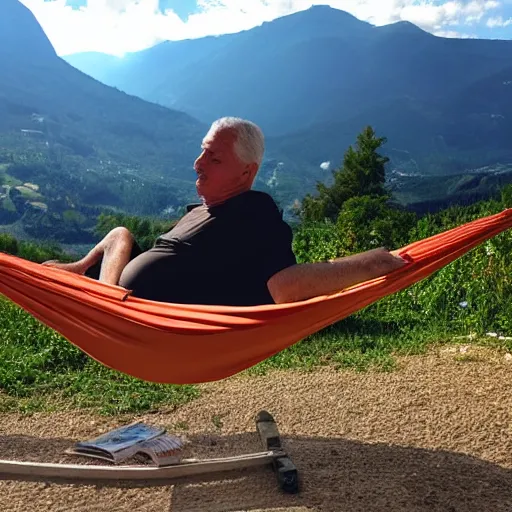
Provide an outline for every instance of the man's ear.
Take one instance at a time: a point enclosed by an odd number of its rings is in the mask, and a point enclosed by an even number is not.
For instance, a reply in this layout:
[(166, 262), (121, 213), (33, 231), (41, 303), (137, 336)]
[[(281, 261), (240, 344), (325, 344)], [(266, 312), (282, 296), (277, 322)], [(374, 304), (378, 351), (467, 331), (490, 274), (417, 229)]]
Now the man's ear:
[(254, 163), (247, 164), (245, 168), (245, 173), (249, 173), (250, 178), (252, 179), (256, 176), (259, 167), (257, 163), (253, 162)]

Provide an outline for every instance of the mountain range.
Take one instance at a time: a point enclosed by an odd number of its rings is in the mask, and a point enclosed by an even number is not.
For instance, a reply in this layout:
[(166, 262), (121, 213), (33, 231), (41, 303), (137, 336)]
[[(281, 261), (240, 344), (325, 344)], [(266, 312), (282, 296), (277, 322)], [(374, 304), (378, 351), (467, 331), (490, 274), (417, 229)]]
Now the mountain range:
[(325, 6), (314, 6), (309, 9), (265, 23), (256, 28), (235, 34), (191, 40), (165, 42), (143, 51), (126, 55), (122, 58), (90, 53), (65, 56), (69, 63), (105, 83), (150, 101), (186, 112), (207, 123), (227, 113), (249, 118), (260, 124), (268, 135), (281, 135), (304, 130), (319, 124), (350, 120), (365, 112), (371, 122), (372, 110), (400, 100), (411, 100), (430, 105), (460, 97), (468, 87), (509, 67), (512, 60), (512, 41), (440, 38), (426, 32), (406, 21), (378, 27), (359, 20), (345, 12)]
[(486, 176), (500, 163), (501, 183), (512, 160), (512, 41), (457, 40), (434, 37), (408, 22), (376, 27), (339, 10), (320, 5), (237, 34), (165, 43), (121, 58), (96, 53), (76, 54), (60, 59), (32, 13), (17, 0), (1, 0), (0, 11), (0, 224), (19, 223), (28, 234), (62, 240), (85, 240), (99, 212), (106, 210), (143, 214), (173, 215), (187, 202), (195, 199), (193, 163), (211, 120), (224, 115), (240, 115), (260, 123), (268, 137), (266, 157), (256, 187), (271, 192), (284, 209), (314, 189), (317, 180), (329, 181), (331, 168), (338, 166), (346, 149), (366, 125), (372, 125), (379, 135), (389, 138), (384, 150), (391, 158), (388, 182), (405, 204), (448, 196), (419, 184), (423, 175), (432, 175), (432, 183), (439, 184), (449, 175), (450, 190), (457, 192), (459, 181), (468, 194), (467, 175), (484, 166)]
[(389, 140), (385, 151), (391, 159), (391, 166), (399, 174), (450, 175), (470, 172), (483, 167), (512, 163), (512, 148), (508, 142), (512, 136), (512, 40), (451, 39), (435, 36), (406, 21), (378, 27), (362, 21), (345, 12), (325, 6), (314, 6), (309, 9), (265, 23), (258, 27), (235, 34), (182, 41), (168, 41), (143, 51), (129, 54), (121, 58), (95, 53), (74, 54), (64, 57), (69, 63), (105, 83), (152, 102), (181, 110), (206, 123), (222, 115), (236, 115), (252, 119), (261, 125), (267, 135), (271, 156), (284, 164), (280, 169), (282, 178), (304, 173), (308, 187), (317, 179), (329, 179), (329, 173), (320, 171), (319, 164), (328, 161), (338, 166), (346, 149), (367, 124)]
[(104, 85), (74, 68), (58, 56), (32, 13), (17, 0), (1, 0), (0, 5), (0, 107), (0, 133), (10, 131), (12, 136), (19, 135), (20, 130), (44, 131), (44, 140), (65, 154), (93, 157), (103, 161), (112, 160), (123, 166), (137, 169), (140, 176), (193, 181), (192, 163), (197, 154), (206, 125), (187, 114), (151, 103)]
[(195, 176), (192, 166), (207, 126), (187, 114), (148, 102), (105, 85), (73, 67), (58, 56), (31, 11), (17, 0), (1, 0), (0, 5), (0, 143), (0, 224), (29, 217), (33, 227), (31, 234), (52, 236), (58, 229), (52, 230), (63, 218), (63, 214), (88, 228), (91, 214), (107, 208), (141, 214), (151, 214), (178, 207), (195, 196), (194, 186)]

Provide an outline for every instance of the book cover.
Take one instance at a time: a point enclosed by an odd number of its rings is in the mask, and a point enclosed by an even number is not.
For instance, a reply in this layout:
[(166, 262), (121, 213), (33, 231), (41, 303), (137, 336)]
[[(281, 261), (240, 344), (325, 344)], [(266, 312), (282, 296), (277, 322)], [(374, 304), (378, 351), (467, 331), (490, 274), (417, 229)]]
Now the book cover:
[(78, 442), (71, 449), (65, 450), (68, 455), (78, 455), (100, 459), (118, 463), (131, 457), (138, 453), (143, 453), (150, 457), (155, 464), (160, 465), (178, 463), (181, 457), (181, 450), (183, 446), (183, 440), (178, 437), (165, 435), (166, 429), (152, 426), (137, 422), (108, 432), (90, 440)]

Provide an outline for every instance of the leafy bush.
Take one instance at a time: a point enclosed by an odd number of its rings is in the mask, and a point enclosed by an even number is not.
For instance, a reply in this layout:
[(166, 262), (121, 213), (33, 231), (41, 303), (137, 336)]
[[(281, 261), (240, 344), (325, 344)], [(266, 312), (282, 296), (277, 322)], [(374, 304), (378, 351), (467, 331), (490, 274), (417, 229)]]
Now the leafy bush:
[(18, 254), (18, 243), (17, 239), (12, 236), (8, 234), (3, 234), (3, 232), (0, 236), (0, 252), (5, 252), (14, 255)]
[[(447, 332), (462, 334), (494, 331), (504, 334), (512, 334), (512, 251), (512, 233), (507, 231), (486, 242), (440, 270), (430, 277), (400, 292), (379, 301), (360, 312), (356, 316), (387, 323), (391, 322), (407, 328), (414, 326), (426, 329), (433, 325), (440, 326)], [(344, 203), (336, 224), (327, 222), (297, 228), (294, 245), (301, 262), (319, 261), (338, 256), (360, 252), (382, 245), (392, 248), (398, 248), (415, 241), (429, 237), (484, 216), (495, 214), (509, 206), (512, 196), (512, 187), (503, 188), (501, 200), (484, 201), (467, 207), (458, 206), (415, 220), (411, 214), (394, 209), (378, 198), (354, 198)]]

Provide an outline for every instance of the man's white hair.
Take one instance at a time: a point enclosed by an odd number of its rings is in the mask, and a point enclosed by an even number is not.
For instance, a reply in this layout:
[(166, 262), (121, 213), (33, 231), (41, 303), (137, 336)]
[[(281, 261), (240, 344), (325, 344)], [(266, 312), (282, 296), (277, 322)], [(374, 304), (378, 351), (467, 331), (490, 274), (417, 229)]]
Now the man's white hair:
[(213, 137), (219, 131), (227, 129), (235, 132), (237, 136), (234, 146), (236, 153), (243, 163), (249, 164), (255, 162), (260, 166), (263, 159), (265, 148), (265, 142), (262, 130), (253, 122), (237, 117), (223, 117), (213, 122), (205, 138), (206, 139)]

